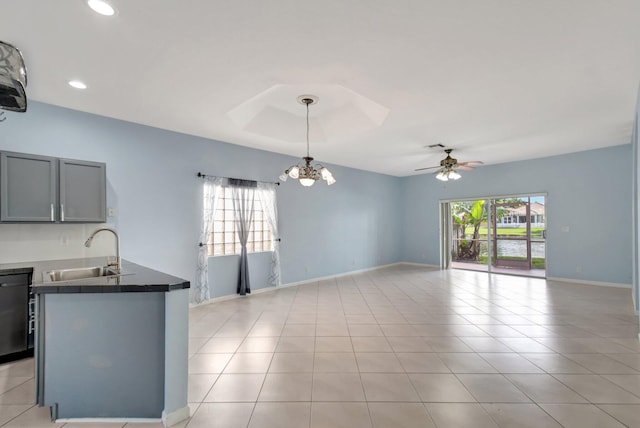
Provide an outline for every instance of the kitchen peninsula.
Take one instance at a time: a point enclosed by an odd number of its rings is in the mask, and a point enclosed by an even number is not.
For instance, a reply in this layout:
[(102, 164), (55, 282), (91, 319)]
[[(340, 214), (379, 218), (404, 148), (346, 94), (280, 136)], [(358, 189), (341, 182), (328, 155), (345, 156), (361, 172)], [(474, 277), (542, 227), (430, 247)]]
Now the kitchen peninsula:
[[(166, 427), (189, 417), (187, 400), (188, 316), (188, 281), (122, 260), (121, 274), (114, 275), (109, 271), (105, 258), (94, 258), (13, 264), (2, 268), (33, 266), (33, 291), (36, 296), (36, 367), (37, 403), (41, 406), (50, 406), (53, 420), (85, 419), (98, 420), (162, 420)], [(86, 272), (91, 276), (87, 278), (64, 280)]]

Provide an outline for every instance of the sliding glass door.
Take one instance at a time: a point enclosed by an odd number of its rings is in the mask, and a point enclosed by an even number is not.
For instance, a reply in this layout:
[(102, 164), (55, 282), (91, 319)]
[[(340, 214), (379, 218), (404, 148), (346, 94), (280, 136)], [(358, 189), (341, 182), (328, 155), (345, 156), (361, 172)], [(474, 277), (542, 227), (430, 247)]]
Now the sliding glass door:
[(482, 199), (477, 200), (453, 201), (449, 203), (450, 208), (451, 228), (451, 266), (455, 268), (464, 268), (476, 270), (487, 270), (489, 257), (489, 248), (487, 238), (487, 224), (488, 212), (487, 208), (489, 205), (486, 200)]
[(463, 269), (541, 277), (546, 277), (546, 216), (544, 195), (520, 195), (507, 197), (492, 197), (469, 200), (441, 201), (441, 224), (442, 238), (441, 267), (446, 268)]

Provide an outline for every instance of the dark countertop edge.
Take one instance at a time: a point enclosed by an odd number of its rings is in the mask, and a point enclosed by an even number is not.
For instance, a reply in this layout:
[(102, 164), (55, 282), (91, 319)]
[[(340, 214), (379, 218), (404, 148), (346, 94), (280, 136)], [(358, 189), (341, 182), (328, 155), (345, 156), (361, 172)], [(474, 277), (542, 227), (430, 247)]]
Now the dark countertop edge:
[(32, 274), (34, 269), (29, 267), (14, 267), (16, 268), (12, 268), (0, 269), (0, 274), (3, 275), (24, 274)]
[(77, 294), (96, 293), (100, 294), (105, 293), (138, 292), (167, 292), (190, 288), (190, 283), (186, 280), (184, 283), (178, 284), (137, 285), (125, 285), (121, 286), (115, 285), (98, 285), (74, 284), (58, 285), (55, 283), (37, 284), (32, 287), (35, 294)]
[(106, 258), (84, 258), (78, 259), (50, 260), (4, 264), (0, 264), (0, 274), (21, 274), (25, 273), (32, 274), (31, 290), (36, 294), (43, 294), (92, 293), (150, 292), (167, 292), (190, 288), (190, 282), (181, 278), (158, 271), (126, 260), (122, 260), (122, 275), (53, 282), (42, 282), (42, 272), (58, 268), (70, 268), (106, 265)]

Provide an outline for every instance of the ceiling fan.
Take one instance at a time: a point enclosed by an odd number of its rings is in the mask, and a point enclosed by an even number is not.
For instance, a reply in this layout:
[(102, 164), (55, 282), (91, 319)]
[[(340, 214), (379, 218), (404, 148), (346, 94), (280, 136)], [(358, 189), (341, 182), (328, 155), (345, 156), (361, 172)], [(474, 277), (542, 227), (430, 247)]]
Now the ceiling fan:
[(444, 149), (445, 153), (447, 154), (446, 158), (442, 159), (439, 166), (435, 166), (415, 169), (415, 171), (419, 171), (437, 168), (441, 168), (437, 172), (436, 178), (442, 181), (455, 180), (459, 179), (461, 176), (456, 170), (474, 171), (475, 167), (484, 163), (480, 161), (457, 162), (457, 159), (451, 157), (450, 155), (453, 149)]

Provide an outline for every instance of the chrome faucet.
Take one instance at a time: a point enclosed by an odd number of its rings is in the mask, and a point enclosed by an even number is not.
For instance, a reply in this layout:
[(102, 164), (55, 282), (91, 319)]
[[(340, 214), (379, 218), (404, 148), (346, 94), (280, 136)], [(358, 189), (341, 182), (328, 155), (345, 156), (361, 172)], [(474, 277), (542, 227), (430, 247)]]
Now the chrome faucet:
[(115, 268), (117, 271), (117, 273), (121, 273), (121, 265), (120, 250), (119, 237), (117, 233), (114, 229), (107, 227), (101, 227), (92, 232), (88, 239), (86, 241), (84, 245), (88, 248), (90, 247), (95, 236), (97, 234), (102, 231), (107, 231), (111, 232), (115, 236), (116, 244), (116, 257)]

